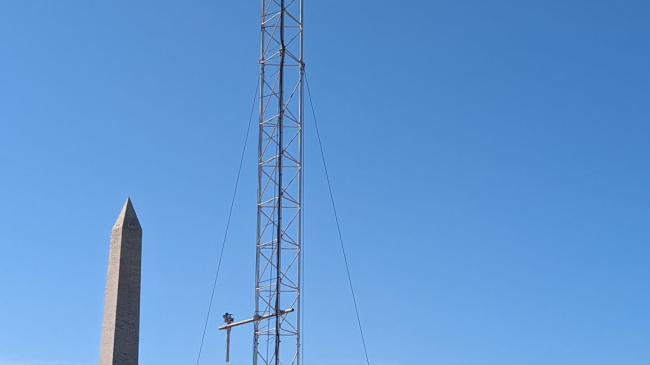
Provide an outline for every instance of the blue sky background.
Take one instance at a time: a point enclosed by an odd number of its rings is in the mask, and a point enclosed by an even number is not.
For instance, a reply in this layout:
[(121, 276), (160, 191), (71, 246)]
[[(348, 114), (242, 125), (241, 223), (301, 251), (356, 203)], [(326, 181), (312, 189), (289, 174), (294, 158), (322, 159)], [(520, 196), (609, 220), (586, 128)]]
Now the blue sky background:
[[(372, 365), (640, 365), (650, 363), (650, 172), (650, 3), (643, 1), (306, 1), (306, 60)], [(3, 0), (0, 5), (0, 365), (89, 365), (97, 363), (110, 229), (127, 196), (131, 196), (144, 230), (141, 348), (141, 364), (195, 364), (203, 323), (258, 71), (258, 1), (47, 1)], [(305, 361), (309, 364), (362, 365), (364, 361), (311, 119), (306, 122)], [(256, 148), (248, 149), (224, 263), (201, 364), (223, 364), (224, 334), (215, 330), (226, 310), (247, 318), (253, 311)], [(239, 328), (233, 332), (232, 365), (248, 364), (251, 357), (252, 328)]]

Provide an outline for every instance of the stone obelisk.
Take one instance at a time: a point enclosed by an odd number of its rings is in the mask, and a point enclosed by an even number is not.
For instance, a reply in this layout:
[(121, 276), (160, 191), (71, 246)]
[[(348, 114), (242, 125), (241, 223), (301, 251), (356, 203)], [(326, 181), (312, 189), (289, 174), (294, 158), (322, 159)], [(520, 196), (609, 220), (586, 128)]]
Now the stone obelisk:
[(142, 229), (129, 197), (124, 205), (112, 230), (110, 246), (103, 321), (100, 350), (99, 365), (138, 365), (139, 338), (140, 304), (141, 268), (142, 238)]

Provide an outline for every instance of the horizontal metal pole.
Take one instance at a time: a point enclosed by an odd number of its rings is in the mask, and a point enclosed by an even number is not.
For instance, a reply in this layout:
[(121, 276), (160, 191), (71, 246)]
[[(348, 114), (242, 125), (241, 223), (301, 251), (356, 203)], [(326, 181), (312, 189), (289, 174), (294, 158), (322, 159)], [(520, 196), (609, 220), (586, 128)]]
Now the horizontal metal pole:
[[(241, 325), (253, 322), (255, 321), (255, 318), (251, 318), (249, 319), (248, 319), (221, 326), (217, 329), (221, 330), (228, 329), (232, 327)], [(273, 317), (277, 316), (276, 315), (276, 313), (271, 313), (258, 317), (258, 320), (261, 320)], [(288, 308), (290, 309), (280, 311), (280, 315), (283, 315), (289, 313), (294, 312), (294, 308)]]

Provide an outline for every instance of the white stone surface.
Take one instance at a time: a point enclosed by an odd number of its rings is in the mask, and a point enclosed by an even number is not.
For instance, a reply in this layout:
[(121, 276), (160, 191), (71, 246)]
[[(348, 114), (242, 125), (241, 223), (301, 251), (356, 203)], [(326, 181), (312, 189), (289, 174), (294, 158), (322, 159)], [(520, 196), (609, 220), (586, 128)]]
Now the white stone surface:
[(109, 255), (103, 324), (101, 339), (99, 365), (138, 365), (140, 308), (141, 263), (142, 245), (142, 229), (130, 199), (127, 200), (112, 230)]

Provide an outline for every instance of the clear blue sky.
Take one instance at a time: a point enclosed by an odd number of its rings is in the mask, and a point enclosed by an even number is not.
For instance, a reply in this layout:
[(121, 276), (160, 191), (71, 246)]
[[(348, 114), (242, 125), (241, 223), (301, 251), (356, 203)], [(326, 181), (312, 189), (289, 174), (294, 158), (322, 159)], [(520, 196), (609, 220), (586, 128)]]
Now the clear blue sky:
[[(650, 5), (648, 1), (306, 1), (306, 59), (372, 365), (650, 365)], [(194, 365), (258, 70), (258, 1), (157, 1), (3, 0), (0, 7), (0, 365), (91, 365), (97, 363), (110, 229), (127, 196), (131, 196), (144, 230), (141, 365)], [(308, 365), (362, 365), (364, 360), (311, 121), (307, 119), (305, 357)], [(201, 364), (223, 364), (224, 334), (215, 330), (226, 310), (243, 319), (253, 312), (256, 148), (250, 148), (246, 159), (222, 272)], [(239, 328), (233, 332), (233, 365), (250, 363), (252, 328)]]

